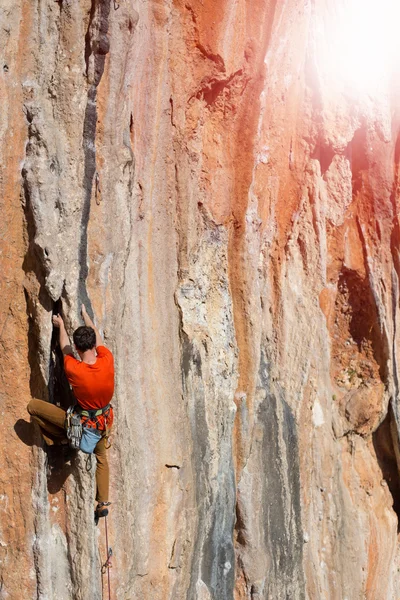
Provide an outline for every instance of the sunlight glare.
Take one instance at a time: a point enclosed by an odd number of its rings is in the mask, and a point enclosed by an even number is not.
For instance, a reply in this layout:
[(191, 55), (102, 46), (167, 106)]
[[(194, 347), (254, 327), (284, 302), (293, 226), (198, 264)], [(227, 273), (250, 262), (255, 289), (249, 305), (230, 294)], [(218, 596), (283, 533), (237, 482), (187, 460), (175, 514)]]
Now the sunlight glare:
[(399, 64), (400, 50), (399, 36), (400, 18), (400, 0), (344, 0), (337, 9), (336, 13), (324, 34), (324, 40), (325, 51), (321, 57), (325, 62), (323, 68), (336, 85), (341, 82), (348, 88), (357, 93), (376, 93), (393, 75), (395, 67)]

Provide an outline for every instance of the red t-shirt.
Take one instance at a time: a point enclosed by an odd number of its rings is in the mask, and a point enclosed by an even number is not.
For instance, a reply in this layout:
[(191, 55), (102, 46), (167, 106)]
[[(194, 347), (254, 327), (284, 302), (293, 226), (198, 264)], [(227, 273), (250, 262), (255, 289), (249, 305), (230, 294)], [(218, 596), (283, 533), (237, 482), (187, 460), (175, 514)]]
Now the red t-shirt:
[[(85, 410), (90, 410), (104, 408), (111, 401), (114, 391), (114, 361), (112, 353), (104, 346), (96, 347), (97, 359), (95, 363), (90, 365), (76, 359), (71, 355), (64, 355), (64, 367), (67, 378), (73, 389), (76, 398), (80, 406)], [(107, 423), (110, 428), (112, 423)]]

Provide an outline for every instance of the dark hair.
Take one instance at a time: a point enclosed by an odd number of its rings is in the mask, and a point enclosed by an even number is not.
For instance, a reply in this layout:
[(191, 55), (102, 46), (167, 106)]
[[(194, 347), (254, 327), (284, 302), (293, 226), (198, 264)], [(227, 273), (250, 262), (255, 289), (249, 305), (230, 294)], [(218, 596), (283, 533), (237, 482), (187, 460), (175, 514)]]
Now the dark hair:
[(77, 349), (82, 352), (89, 350), (95, 347), (96, 341), (96, 335), (93, 327), (81, 326), (75, 330), (73, 334), (73, 339)]

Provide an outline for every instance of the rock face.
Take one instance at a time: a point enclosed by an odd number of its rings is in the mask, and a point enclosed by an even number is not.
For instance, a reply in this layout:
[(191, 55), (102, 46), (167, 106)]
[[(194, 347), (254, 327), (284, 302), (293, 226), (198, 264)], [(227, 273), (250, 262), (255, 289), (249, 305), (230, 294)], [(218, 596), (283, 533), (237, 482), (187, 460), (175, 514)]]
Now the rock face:
[(334, 19), (328, 2), (247, 0), (0, 0), (0, 80), (1, 298), (0, 595), (1, 599), (96, 600), (102, 595), (101, 563), (105, 561), (104, 530), (93, 525), (93, 466), (79, 455), (68, 458), (52, 447), (45, 449), (24, 408), (32, 396), (68, 406), (70, 395), (51, 322), (52, 313), (62, 310), (70, 333), (80, 324), (79, 307), (83, 301), (91, 308), (117, 363), (115, 436), (110, 458), (112, 471), (110, 533), (113, 550), (112, 597), (121, 600), (351, 600), (396, 600), (399, 586), (398, 516), (400, 512), (399, 445), (399, 211), (400, 115), (399, 90), (387, 80), (376, 94), (354, 93), (333, 78), (323, 60), (324, 28)]

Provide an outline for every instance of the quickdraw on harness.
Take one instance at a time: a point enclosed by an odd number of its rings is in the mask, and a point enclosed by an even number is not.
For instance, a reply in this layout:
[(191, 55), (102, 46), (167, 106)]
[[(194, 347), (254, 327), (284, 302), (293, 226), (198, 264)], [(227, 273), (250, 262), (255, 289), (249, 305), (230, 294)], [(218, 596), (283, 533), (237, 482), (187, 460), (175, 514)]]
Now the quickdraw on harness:
[(68, 409), (66, 413), (66, 421), (65, 425), (67, 438), (68, 438), (70, 447), (74, 449), (79, 449), (82, 436), (82, 425), (80, 416), (74, 412), (75, 407), (71, 405)]

